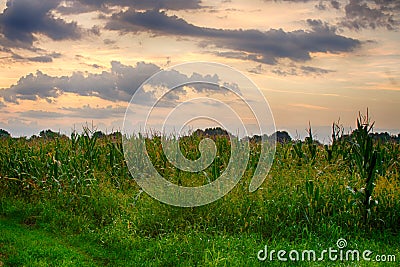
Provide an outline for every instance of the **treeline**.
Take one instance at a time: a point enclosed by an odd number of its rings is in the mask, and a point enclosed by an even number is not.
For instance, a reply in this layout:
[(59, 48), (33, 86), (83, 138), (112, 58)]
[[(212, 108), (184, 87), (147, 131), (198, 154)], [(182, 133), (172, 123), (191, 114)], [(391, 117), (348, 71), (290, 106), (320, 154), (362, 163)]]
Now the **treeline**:
[[(68, 136), (59, 132), (55, 132), (49, 129), (45, 130), (43, 130), (38, 134), (40, 135), (33, 135), (29, 138), (25, 137), (12, 138), (10, 133), (3, 129), (0, 129), (0, 138), (24, 139), (31, 140), (40, 139), (38, 138), (47, 139), (55, 139), (60, 138), (71, 139)], [(98, 138), (103, 138), (110, 137), (114, 139), (118, 139), (117, 138), (121, 139), (122, 136), (120, 132), (115, 132), (108, 134), (105, 133), (101, 131), (91, 131), (91, 136)]]
[[(215, 128), (198, 129), (190, 134), (193, 135), (208, 137), (214, 139), (217, 137), (227, 137), (231, 134), (225, 130), (220, 127), (213, 127)], [(400, 143), (400, 133), (396, 136), (397, 135), (392, 135), (387, 132), (382, 132), (380, 133), (372, 133), (368, 134), (374, 139), (372, 140), (383, 143), (390, 142)], [(38, 135), (34, 135), (29, 138), (23, 137), (13, 138), (16, 139), (20, 139), (20, 138), (32, 140), (40, 138), (47, 139), (65, 138), (69, 138), (67, 135), (47, 129), (48, 130), (42, 130)], [(293, 141), (292, 137), (285, 131), (277, 131), (268, 137), (268, 135), (264, 136), (266, 140), (270, 139), (274, 139), (280, 143), (287, 143)], [(111, 137), (114, 139), (119, 139), (123, 135), (118, 131), (108, 134), (101, 131), (93, 131), (92, 135), (97, 138), (102, 138)], [(10, 133), (4, 129), (0, 129), (0, 138), (12, 138)], [(262, 138), (260, 135), (255, 135), (251, 137), (247, 137), (248, 140), (252, 142), (260, 142)], [(341, 139), (351, 138), (353, 132), (350, 134), (342, 134)], [(315, 138), (313, 141), (319, 143)]]
[[(194, 135), (209, 137), (213, 139), (218, 136), (229, 136), (230, 134), (226, 130), (219, 127), (212, 128), (208, 128), (204, 130), (198, 129), (191, 134)], [(389, 142), (393, 142), (400, 143), (400, 132), (397, 136), (395, 135), (390, 135), (387, 131), (382, 133), (368, 133), (374, 141), (378, 141), (382, 143)], [(263, 139), (269, 140), (273, 139), (280, 143), (288, 143), (294, 141), (287, 131), (277, 131), (271, 135), (265, 135)], [(354, 133), (354, 131), (350, 134), (344, 134), (342, 130), (341, 134), (340, 132), (336, 137), (340, 139), (350, 139)], [(251, 137), (247, 137), (248, 140), (254, 142), (261, 142), (262, 136), (258, 135), (254, 135)], [(321, 144), (318, 140), (313, 139), (312, 141)], [(311, 137), (306, 137), (304, 142), (306, 142)], [(311, 131), (311, 128), (308, 130)]]

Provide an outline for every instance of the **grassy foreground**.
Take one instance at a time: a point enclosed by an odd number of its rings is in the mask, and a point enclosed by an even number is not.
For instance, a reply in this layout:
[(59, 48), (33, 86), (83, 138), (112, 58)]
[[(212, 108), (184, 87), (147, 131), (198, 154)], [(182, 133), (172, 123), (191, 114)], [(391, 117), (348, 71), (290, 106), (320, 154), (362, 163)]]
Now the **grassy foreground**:
[[(326, 256), (323, 261), (288, 261), (287, 266), (380, 266), (376, 256), (386, 260), (386, 264), (397, 267), (400, 260), (400, 180), (399, 175), (400, 145), (395, 143), (368, 142), (368, 136), (361, 136), (363, 124), (359, 126), (360, 132), (347, 138), (335, 138), (332, 144), (325, 147), (312, 140), (312, 133), (306, 141), (278, 144), (274, 163), (262, 188), (252, 194), (247, 191), (259, 154), (259, 144), (252, 141), (249, 161), (244, 176), (233, 190), (220, 200), (205, 206), (190, 208), (180, 208), (162, 204), (141, 191), (129, 174), (123, 158), (121, 139), (112, 137), (98, 138), (87, 131), (80, 135), (73, 134), (71, 138), (39, 139), (0, 139), (0, 266), (261, 266), (265, 265), (280, 266), (286, 263), (277, 259), (276, 252), (273, 260), (260, 261), (257, 257), (260, 250), (286, 250), (288, 254), (292, 250), (316, 250), (317, 258), (324, 249), (337, 248), (336, 242), (342, 237), (348, 242), (345, 250), (372, 250), (371, 261), (331, 260)], [(211, 166), (201, 173), (190, 175), (176, 169), (168, 163), (160, 148), (159, 138), (154, 137), (145, 141), (152, 161), (160, 173), (176, 183), (189, 184), (196, 178), (199, 184), (215, 179), (224, 171), (229, 161), (230, 141), (225, 137), (216, 137), (217, 156)], [(192, 159), (199, 157), (197, 146), (202, 137), (194, 136), (181, 141), (183, 154)], [(360, 149), (363, 144), (367, 151)]]

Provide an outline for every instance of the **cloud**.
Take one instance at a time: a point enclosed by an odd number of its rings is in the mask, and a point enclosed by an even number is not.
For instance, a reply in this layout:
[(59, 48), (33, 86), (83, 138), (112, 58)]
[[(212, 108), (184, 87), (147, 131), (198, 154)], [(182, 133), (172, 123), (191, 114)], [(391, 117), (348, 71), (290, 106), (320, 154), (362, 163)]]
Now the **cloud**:
[(125, 115), (126, 107), (118, 106), (114, 107), (110, 105), (106, 107), (94, 107), (94, 108), (89, 105), (84, 105), (83, 107), (77, 108), (67, 107), (63, 107), (58, 110), (63, 112), (54, 112), (39, 110), (30, 110), (18, 113), (21, 117), (35, 119), (51, 119), (66, 118), (103, 119), (121, 117)]
[(26, 118), (43, 119), (55, 119), (65, 117), (65, 114), (60, 113), (56, 112), (45, 111), (41, 110), (30, 110), (26, 111), (17, 113), (22, 117)]
[[(213, 52), (214, 55), (222, 57), (229, 58), (237, 59), (254, 61), (272, 65), (276, 64), (276, 58), (272, 57), (269, 58), (263, 57), (261, 55), (253, 53), (238, 51), (230, 51), (222, 52), (216, 51), (218, 52)], [(205, 41), (200, 43), (201, 47), (202, 46), (207, 48), (208, 42)]]
[(104, 39), (104, 41), (103, 41), (105, 45), (112, 45), (116, 43), (116, 41), (114, 40), (108, 39)]
[(340, 24), (341, 26), (357, 30), (369, 28), (373, 29), (381, 27), (392, 30), (398, 27), (400, 23), (398, 17), (400, 14), (400, 1), (376, 0), (373, 1), (369, 0), (351, 0), (345, 7), (346, 16)]
[(199, 91), (205, 90), (203, 84), (196, 86), (195, 82), (206, 80), (210, 83), (215, 84), (219, 84), (220, 80), (217, 74), (212, 75), (206, 74), (208, 75), (202, 75), (195, 72), (188, 76), (179, 72), (175, 70), (169, 70), (158, 74), (155, 78), (154, 76), (149, 83), (154, 86), (162, 86), (171, 88), (177, 85), (183, 84), (192, 83), (190, 86)]
[[(50, 102), (64, 93), (73, 93), (83, 96), (94, 96), (111, 101), (123, 101), (128, 102), (139, 87), (150, 77), (161, 70), (157, 65), (143, 62), (138, 62), (134, 67), (125, 65), (117, 61), (111, 61), (111, 71), (104, 71), (98, 74), (75, 72), (70, 76), (63, 76), (59, 77), (51, 76), (39, 71), (34, 74), (29, 74), (19, 79), (17, 83), (8, 88), (0, 89), (0, 96), (6, 102), (17, 103), (21, 100), (31, 100), (44, 99)], [(148, 84), (153, 87), (150, 91), (140, 91), (140, 95), (135, 96), (144, 104), (153, 102), (156, 94), (159, 87), (171, 88), (179, 84), (193, 83), (197, 81), (207, 80), (211, 83), (220, 84), (220, 78), (216, 75), (201, 75), (197, 73), (193, 73), (189, 76), (173, 70), (163, 72), (155, 78)], [(190, 84), (191, 87), (199, 92), (214, 90), (219, 89), (216, 87), (208, 87), (203, 84)], [(179, 99), (179, 95), (184, 93), (182, 88), (178, 89), (168, 96), (175, 101)], [(228, 85), (239, 90), (234, 85)]]
[(298, 103), (294, 104), (290, 104), (290, 106), (302, 108), (313, 110), (320, 110), (318, 111), (324, 110), (328, 110), (328, 108), (326, 107), (315, 105), (305, 104), (301, 103)]
[(303, 74), (318, 74), (316, 75), (331, 73), (329, 72), (334, 72), (334, 71), (321, 68), (314, 67), (308, 66), (301, 66), (300, 68), (303, 72)]
[(280, 76), (308, 76), (312, 75), (317, 76), (333, 72), (335, 72), (336, 71), (326, 69), (309, 66), (297, 66), (293, 64), (292, 63), (289, 67), (284, 69), (280, 68), (276, 68), (270, 71), (273, 73)]
[(101, 7), (101, 2), (103, 1), (90, 1), (94, 3), (88, 3), (90, 2), (88, 1), (78, 1), (74, 0), (70, 1), (68, 0), (60, 3), (60, 4), (56, 9), (59, 13), (64, 15), (79, 14), (88, 13), (96, 11), (101, 11), (107, 13), (111, 11), (106, 7)]
[(37, 133), (40, 131), (40, 127), (38, 125), (37, 121), (26, 120), (19, 118), (10, 118), (6, 123), (0, 122), (0, 128), (3, 129), (12, 129), (12, 133), (11, 130), (12, 136), (29, 136), (33, 134)]
[[(338, 26), (348, 28), (354, 30), (385, 28), (389, 30), (393, 30), (398, 29), (400, 22), (400, 1), (395, 0), (357, 0), (341, 1), (333, 0), (329, 1), (325, 0), (264, 0), (264, 2), (269, 2), (273, 1), (278, 2), (288, 2), (299, 3), (314, 2), (316, 3), (315, 8), (322, 10), (326, 10), (331, 7), (337, 10), (342, 10), (345, 12), (345, 16), (340, 19)], [(343, 5), (345, 9), (341, 9)]]
[(89, 118), (98, 119), (113, 118), (120, 117), (124, 117), (124, 115), (126, 111), (126, 107), (120, 106), (118, 106), (114, 107), (110, 105), (105, 107), (97, 107), (93, 108), (89, 105), (84, 105), (84, 106), (80, 108), (64, 107), (61, 110), (70, 112), (66, 115), (69, 117)]
[(136, 10), (151, 10), (155, 9), (160, 10), (190, 10), (203, 8), (201, 5), (201, 0), (135, 0), (77, 0), (73, 1), (66, 1), (61, 5), (56, 10), (62, 14), (86, 13), (94, 11), (101, 11), (105, 13), (109, 13), (112, 12), (111, 7), (116, 7), (120, 6), (125, 7), (130, 7)]
[[(315, 8), (319, 10), (327, 10), (329, 8), (329, 4), (325, 3), (327, 2), (323, 0), (320, 0), (318, 4), (315, 5)], [(337, 1), (333, 0), (329, 2), (331, 7), (338, 10), (340, 7), (340, 3)], [(298, 1), (291, 1), (294, 2), (300, 2)], [(301, 1), (304, 2), (309, 2), (307, 1)]]
[(11, 102), (16, 103), (20, 100), (35, 100), (39, 98), (49, 99), (55, 97), (59, 96), (61, 93), (56, 84), (57, 80), (52, 77), (42, 73), (43, 72), (37, 71), (36, 75), (30, 74), (20, 79), (17, 84), (12, 86), (8, 89), (4, 89), (0, 90), (0, 96), (2, 96), (6, 102)]
[(36, 38), (33, 34), (43, 34), (54, 40), (75, 39), (80, 38), (81, 34), (76, 22), (67, 22), (62, 19), (56, 17), (50, 12), (58, 6), (61, 0), (7, 0), (6, 8), (0, 16), (0, 30), (4, 37), (11, 41), (16, 42), (24, 43), (32, 46)]
[(83, 107), (79, 108), (64, 107), (62, 110), (67, 111), (69, 111), (68, 116), (69, 117), (91, 118), (95, 119), (108, 118), (123, 117), (125, 113), (126, 109), (126, 107), (119, 106), (115, 107), (111, 106), (111, 105), (104, 108), (99, 107), (93, 108), (89, 105), (84, 105)]
[(1, 26), (1, 21), (0, 24), (0, 50), (3, 52), (9, 53), (10, 55), (14, 54), (12, 49), (20, 49), (25, 50), (36, 53), (45, 53), (46, 51), (40, 48), (30, 45), (32, 44), (22, 42), (20, 41), (13, 41), (6, 38), (2, 33)]
[(198, 9), (202, 8), (201, 4), (201, 0), (145, 0), (147, 1), (139, 0), (130, 0), (132, 1), (128, 1), (130, 6), (136, 9), (146, 9), (144, 10), (156, 9), (179, 10)]
[(265, 71), (264, 70), (262, 66), (262, 64), (260, 64), (256, 66), (255, 67), (248, 70), (248, 72), (256, 74), (261, 74)]
[(53, 52), (54, 53), (43, 53), (45, 54), (39, 53), (41, 55), (30, 57), (26, 57), (16, 53), (11, 50), (11, 49), (3, 47), (0, 47), (0, 51), (4, 52), (9, 54), (10, 55), (2, 58), (10, 58), (14, 60), (14, 61), (25, 62), (29, 62), (48, 63), (53, 62), (54, 57), (55, 58), (60, 58), (62, 54)]
[[(52, 13), (62, 0), (8, 0), (4, 11), (0, 15), (0, 50), (10, 55), (6, 58), (10, 58), (16, 61), (31, 62), (48, 63), (52, 62), (54, 58), (58, 58), (62, 55), (58, 53), (50, 53), (40, 48), (36, 47), (34, 43), (38, 40), (38, 35), (44, 35), (55, 41), (59, 41), (69, 39), (79, 39), (83, 31), (78, 26), (76, 22), (67, 22), (60, 18), (55, 17)], [(34, 56), (26, 57), (16, 53), (16, 49), (26, 50), (37, 54)], [(94, 31), (89, 29), (89, 32)]]
[(298, 74), (295, 68), (291, 68), (286, 70), (282, 70), (281, 68), (279, 68), (271, 70), (271, 72), (279, 76), (297, 76)]
[(130, 66), (126, 66), (114, 60), (111, 64), (111, 71), (104, 71), (99, 74), (85, 74), (81, 72), (76, 72), (69, 76), (56, 77), (47, 75), (40, 71), (23, 77), (14, 85), (6, 89), (0, 90), (0, 94), (6, 102), (11, 102), (18, 103), (18, 100), (35, 100), (40, 98), (51, 101), (65, 92), (75, 93), (84, 96), (97, 96), (101, 98), (113, 101), (129, 101), (135, 90), (148, 78), (153, 74), (161, 69), (157, 65), (140, 62), (134, 67)]
[(337, 0), (333, 0), (331, 1), (330, 2), (331, 6), (335, 9), (339, 9), (340, 7), (340, 2), (336, 1)]
[(317, 0), (262, 0), (267, 3), (270, 2), (274, 1), (275, 2), (291, 2), (300, 3), (304, 3), (314, 1), (314, 2)]
[(53, 61), (53, 58), (49, 56), (35, 56), (37, 57), (32, 57), (26, 58), (30, 61), (35, 62), (48, 63)]
[(333, 27), (329, 27), (321, 22), (315, 21), (311, 21), (312, 31), (299, 30), (290, 32), (286, 32), (281, 29), (271, 29), (267, 31), (251, 30), (229, 30), (201, 27), (190, 24), (184, 20), (175, 16), (169, 16), (164, 12), (155, 10), (140, 12), (130, 9), (126, 11), (114, 14), (106, 26), (107, 29), (127, 33), (149, 32), (160, 35), (171, 35), (197, 38), (201, 39), (200, 45), (208, 47), (224, 48), (240, 52), (230, 54), (234, 56), (244, 57), (257, 62), (269, 64), (276, 64), (279, 58), (288, 58), (295, 61), (305, 61), (311, 59), (310, 53), (317, 52), (332, 53), (347, 52), (351, 51), (361, 44), (358, 40), (338, 35)]
[(319, 9), (320, 10), (326, 10), (327, 8), (326, 4), (322, 1), (320, 1), (316, 6), (315, 4), (315, 8)]

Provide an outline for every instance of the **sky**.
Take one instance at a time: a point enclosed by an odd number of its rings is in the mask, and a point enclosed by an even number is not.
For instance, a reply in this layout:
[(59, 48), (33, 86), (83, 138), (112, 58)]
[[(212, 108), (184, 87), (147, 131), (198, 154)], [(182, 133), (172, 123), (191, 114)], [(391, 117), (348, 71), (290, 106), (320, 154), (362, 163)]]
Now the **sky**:
[[(170, 69), (175, 65), (198, 61), (220, 63), (231, 67), (250, 79), (259, 89), (268, 102), (277, 130), (287, 130), (293, 138), (303, 138), (310, 122), (316, 139), (329, 142), (331, 124), (338, 120), (347, 129), (354, 128), (358, 113), (368, 110), (375, 125), (375, 131), (386, 131), (397, 135), (400, 131), (399, 119), (400, 111), (400, 2), (387, 0), (255, 0), (251, 1), (241, 0), (70, 0), (0, 0), (0, 128), (7, 130), (14, 136), (31, 136), (46, 128), (68, 134), (74, 129), (81, 130), (86, 123), (108, 133), (123, 128), (125, 112), (132, 97), (146, 80), (160, 71), (165, 71), (177, 79), (192, 81), (198, 76), (220, 86), (208, 89), (206, 85), (183, 87), (171, 94), (160, 112), (166, 114), (191, 96), (212, 97), (217, 95), (233, 104), (235, 97), (247, 91), (232, 79), (205, 69), (196, 73)], [(158, 97), (164, 80), (143, 89), (135, 105), (129, 108), (138, 118), (146, 117), (141, 106), (145, 107)], [(223, 90), (224, 83), (238, 89), (239, 94), (228, 98)], [(216, 103), (202, 103), (197, 105), (197, 110), (205, 110)], [(228, 116), (225, 123), (229, 124)]]

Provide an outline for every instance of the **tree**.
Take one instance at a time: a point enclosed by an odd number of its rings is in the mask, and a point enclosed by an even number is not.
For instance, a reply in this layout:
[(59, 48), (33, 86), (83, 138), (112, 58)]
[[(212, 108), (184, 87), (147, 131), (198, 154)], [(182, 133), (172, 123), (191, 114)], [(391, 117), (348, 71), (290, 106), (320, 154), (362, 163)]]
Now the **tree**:
[(282, 143), (287, 143), (291, 141), (292, 139), (288, 132), (284, 131), (279, 131), (275, 132), (272, 136), (273, 138), (275, 135), (277, 142)]
[(1, 129), (0, 130), (0, 138), (7, 138), (11, 137), (10, 133), (5, 130)]
[(102, 131), (95, 131), (97, 132), (93, 133), (93, 137), (98, 138), (102, 138), (106, 136)]
[(40, 137), (47, 139), (54, 139), (61, 136), (59, 135), (61, 134), (51, 131), (53, 130), (47, 129), (49, 130), (42, 130), (39, 134)]

